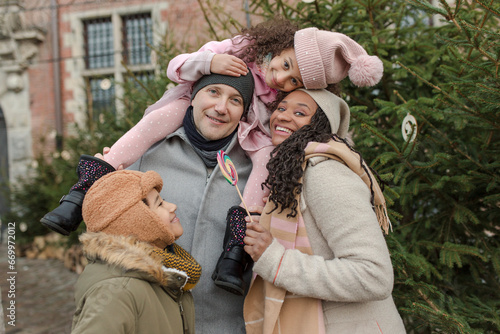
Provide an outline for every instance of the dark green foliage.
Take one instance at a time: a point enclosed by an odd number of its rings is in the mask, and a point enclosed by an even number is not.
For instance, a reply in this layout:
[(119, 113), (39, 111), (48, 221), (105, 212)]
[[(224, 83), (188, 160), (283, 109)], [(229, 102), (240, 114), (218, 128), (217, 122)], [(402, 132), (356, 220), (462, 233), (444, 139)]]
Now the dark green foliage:
[[(384, 62), (385, 72), (381, 83), (372, 88), (357, 88), (346, 79), (343, 84), (343, 94), (351, 107), (353, 139), (357, 149), (389, 185), (384, 192), (389, 205), (394, 230), (387, 238), (394, 264), (395, 278), (394, 297), (406, 324), (409, 333), (500, 333), (500, 243), (498, 223), (500, 219), (500, 153), (500, 82), (499, 78), (500, 62), (500, 2), (480, 0), (450, 2), (439, 0), (435, 6), (426, 0), (399, 1), (373, 0), (316, 1), (312, 3), (299, 2), (295, 7), (279, 1), (251, 1), (250, 8), (267, 19), (280, 14), (298, 22), (303, 28), (311, 26), (345, 33), (363, 45), (368, 53), (379, 56)], [(404, 141), (401, 131), (402, 120), (409, 113), (418, 120), (417, 139), (410, 143)]]

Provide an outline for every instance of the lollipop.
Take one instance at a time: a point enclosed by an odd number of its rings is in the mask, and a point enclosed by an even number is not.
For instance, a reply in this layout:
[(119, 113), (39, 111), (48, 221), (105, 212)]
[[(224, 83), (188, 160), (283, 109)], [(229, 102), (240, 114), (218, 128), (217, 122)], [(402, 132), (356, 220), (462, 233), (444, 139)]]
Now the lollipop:
[(251, 221), (252, 221), (251, 216), (237, 185), (238, 179), (238, 175), (235, 167), (230, 157), (226, 155), (224, 151), (220, 150), (217, 153), (217, 161), (222, 173), (224, 177), (231, 185), (235, 186), (239, 196), (242, 202)]
[(220, 150), (217, 154), (217, 160), (220, 167), (222, 173), (225, 178), (231, 185), (236, 186), (238, 181), (238, 175), (236, 171), (235, 167), (231, 159), (226, 155), (224, 151)]

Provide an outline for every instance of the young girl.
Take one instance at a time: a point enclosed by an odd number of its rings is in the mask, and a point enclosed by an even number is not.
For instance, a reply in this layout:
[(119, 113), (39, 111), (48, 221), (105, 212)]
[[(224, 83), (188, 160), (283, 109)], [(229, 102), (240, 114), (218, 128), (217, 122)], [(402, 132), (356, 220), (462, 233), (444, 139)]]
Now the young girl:
[[(215, 73), (238, 76), (243, 75), (250, 69), (254, 78), (255, 88), (250, 108), (238, 127), (238, 141), (252, 161), (253, 168), (242, 196), (247, 206), (264, 206), (263, 199), (269, 192), (261, 186), (268, 174), (265, 167), (273, 148), (270, 138), (268, 104), (274, 101), (279, 91), (288, 92), (301, 87), (310, 89), (325, 88), (336, 92), (338, 83), (349, 74), (351, 81), (358, 86), (373, 86), (382, 78), (383, 64), (376, 56), (369, 56), (361, 46), (347, 36), (339, 33), (309, 28), (299, 30), (295, 24), (282, 18), (276, 18), (241, 31), (241, 35), (219, 42), (214, 41), (206, 44), (196, 53), (179, 55), (170, 61), (167, 72), (168, 78), (180, 84), (167, 91), (161, 99), (146, 110), (144, 118), (115, 143), (104, 157), (105, 163), (87, 156), (80, 161), (80, 170), (91, 171), (93, 180), (121, 165), (126, 168), (139, 158), (152, 145), (180, 127), (190, 100), (190, 91), (193, 83), (204, 75)], [(42, 219), (42, 224), (60, 233), (67, 234), (76, 229), (81, 221), (79, 206), (89, 185), (75, 185), (67, 195), (61, 199), (61, 205)], [(231, 250), (235, 245), (243, 246), (246, 211), (240, 206), (229, 210), (227, 222), (231, 238), (224, 248), (226, 255), (222, 254), (221, 259), (229, 259)], [(215, 282), (221, 281), (218, 274), (214, 273)], [(242, 286), (236, 290), (242, 292)]]

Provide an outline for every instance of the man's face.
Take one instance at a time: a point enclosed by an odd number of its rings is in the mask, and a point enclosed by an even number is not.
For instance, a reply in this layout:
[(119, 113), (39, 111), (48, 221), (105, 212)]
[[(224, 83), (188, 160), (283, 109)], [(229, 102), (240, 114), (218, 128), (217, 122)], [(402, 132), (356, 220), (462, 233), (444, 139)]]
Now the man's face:
[(243, 99), (240, 93), (234, 88), (230, 86), (222, 84), (212, 84), (204, 87), (198, 91), (191, 103), (193, 107), (193, 115), (195, 126), (200, 134), (209, 140), (216, 140), (224, 138), (230, 135), (236, 128), (242, 116), (244, 109)]

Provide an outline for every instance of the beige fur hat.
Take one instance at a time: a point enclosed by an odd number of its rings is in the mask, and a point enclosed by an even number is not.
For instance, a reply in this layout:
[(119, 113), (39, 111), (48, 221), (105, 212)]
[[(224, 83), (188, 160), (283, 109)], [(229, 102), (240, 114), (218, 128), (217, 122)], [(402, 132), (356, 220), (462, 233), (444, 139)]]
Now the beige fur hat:
[(324, 89), (310, 90), (312, 89), (297, 89), (306, 93), (313, 98), (313, 99), (323, 111), (326, 115), (330, 123), (332, 134), (337, 134), (340, 138), (345, 138), (348, 132), (350, 120), (350, 110), (347, 104), (343, 99), (332, 93)]
[(139, 240), (150, 243), (162, 249), (174, 242), (175, 238), (168, 225), (163, 223), (158, 215), (151, 210), (143, 201), (151, 190), (155, 189), (160, 192), (164, 183), (159, 174), (153, 171), (144, 172), (125, 170), (120, 170), (107, 174), (94, 183), (85, 196), (82, 208), (82, 213), (88, 232), (103, 232), (108, 234), (128, 236), (136, 236)]

